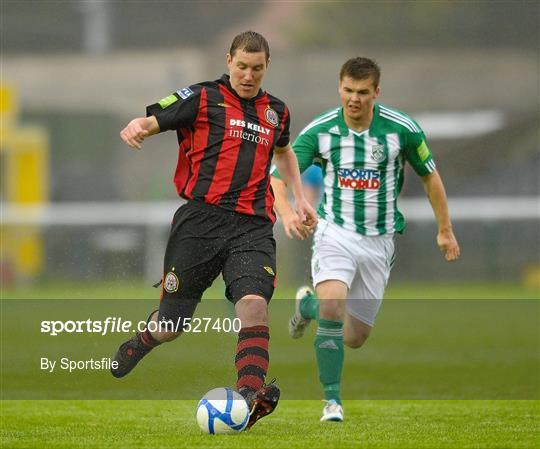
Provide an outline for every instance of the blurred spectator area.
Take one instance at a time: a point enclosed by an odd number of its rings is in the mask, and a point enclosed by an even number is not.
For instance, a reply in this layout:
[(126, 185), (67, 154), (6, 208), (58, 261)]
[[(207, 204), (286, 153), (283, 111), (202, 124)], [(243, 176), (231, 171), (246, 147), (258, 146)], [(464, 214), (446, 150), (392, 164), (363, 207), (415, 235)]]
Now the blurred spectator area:
[[(19, 90), (19, 124), (45, 126), (49, 137), (50, 199), (54, 204), (76, 202), (83, 211), (87, 202), (172, 201), (171, 215), (178, 200), (172, 180), (178, 154), (175, 133), (154, 136), (140, 152), (128, 149), (119, 139), (118, 132), (131, 118), (144, 115), (146, 106), (191, 83), (217, 78), (226, 71), (225, 58), (232, 38), (237, 32), (255, 28), (269, 39), (272, 59), (263, 87), (289, 104), (292, 139), (315, 116), (340, 104), (337, 90), (339, 69), (345, 60), (358, 55), (375, 58), (382, 69), (380, 101), (412, 115), (424, 127), (450, 198), (539, 196), (539, 2), (526, 0), (450, 2), (420, 1), (287, 2), (283, 1), (34, 1), (4, 0), (0, 3), (2, 80)], [(463, 260), (448, 269), (435, 246), (435, 223), (431, 220), (410, 221), (408, 232), (397, 240), (400, 260), (392, 276), (398, 279), (440, 278), (451, 279), (516, 279), (529, 267), (539, 267), (539, 220), (458, 221), (454, 224), (463, 248)], [(48, 275), (85, 278), (146, 273), (148, 279), (159, 278), (168, 219), (156, 228), (142, 224), (85, 226), (52, 226), (44, 227)], [(285, 239), (277, 226), (282, 280), (295, 284), (308, 273), (309, 245)], [(404, 197), (423, 196), (421, 183), (408, 167), (404, 189)]]
[[(162, 98), (179, 88), (204, 79), (215, 79), (226, 70), (224, 48), (211, 54), (191, 49), (177, 49), (169, 51), (108, 53), (101, 55), (5, 56), (3, 68), (4, 79), (13, 81), (20, 91), (22, 121), (46, 124), (51, 132), (52, 182), (51, 197), (52, 201), (99, 200), (140, 200), (174, 198), (175, 194), (171, 181), (176, 163), (176, 138), (173, 132), (154, 137), (141, 152), (134, 152), (123, 146), (117, 133), (131, 117), (145, 115), (145, 106)], [(373, 51), (382, 68), (381, 102), (391, 105), (414, 116), (425, 129), (440, 170), (445, 177), (450, 194), (455, 196), (516, 194), (538, 195), (538, 56), (531, 51), (495, 50), (438, 51), (418, 50), (409, 54), (387, 50)], [(293, 138), (315, 115), (340, 104), (337, 92), (337, 75), (342, 62), (355, 53), (341, 50), (328, 55), (323, 52), (279, 53), (274, 56), (265, 85), (269, 91), (286, 100), (291, 110)], [(475, 127), (469, 118), (477, 112), (493, 116), (496, 123), (490, 128)], [(406, 184), (405, 194), (421, 194), (421, 184), (415, 180)], [(446, 132), (430, 132), (433, 116)], [(443, 117), (451, 113), (446, 124)]]
[[(107, 49), (124, 50), (135, 50), (159, 48), (172, 48), (180, 46), (193, 47), (213, 44), (216, 34), (238, 25), (247, 20), (261, 8), (259, 2), (237, 2), (235, 7), (231, 7), (231, 2), (207, 1), (151, 1), (127, 0), (119, 1), (97, 0), (54, 0), (50, 1), (34, 0), (2, 0), (4, 51), (10, 54), (23, 53), (54, 53), (77, 52), (88, 50), (98, 51)], [(105, 48), (101, 48), (96, 42), (105, 42)], [(103, 34), (98, 37), (92, 34)]]
[[(2, 0), (3, 51), (8, 53), (63, 52), (77, 52), (87, 50), (133, 50), (184, 47), (212, 47), (228, 44), (230, 39), (220, 42), (219, 38), (230, 35), (232, 30), (253, 28), (264, 32), (274, 46), (294, 46), (308, 49), (361, 47), (365, 49), (375, 47), (396, 48), (398, 42), (399, 49), (434, 48), (536, 48), (538, 41), (538, 2), (534, 0), (464, 1), (447, 2), (427, 1), (271, 1), (182, 1), (160, 0), (148, 2), (133, 0), (114, 1), (110, 0)], [(91, 47), (97, 42), (105, 42), (107, 48)]]
[[(539, 49), (538, 1), (456, 2), (407, 1), (403, 2), (317, 2), (233, 1), (211, 2), (74, 0), (70, 1), (5, 0), (1, 2), (2, 28), (2, 77), (19, 88), (22, 121), (46, 124), (51, 131), (51, 201), (101, 200), (150, 200), (176, 197), (170, 181), (176, 164), (176, 145), (174, 133), (156, 137), (137, 154), (122, 146), (116, 134), (130, 118), (145, 114), (145, 106), (182, 87), (198, 81), (217, 78), (226, 71), (225, 56), (235, 32), (252, 28), (264, 33), (270, 41), (272, 59), (264, 87), (288, 103), (292, 114), (292, 138), (316, 115), (339, 104), (337, 92), (338, 72), (343, 61), (359, 54), (377, 59), (382, 69), (382, 101), (412, 115), (424, 126), (441, 172), (445, 177), (450, 195), (538, 194)], [(476, 112), (496, 113), (500, 122), (488, 132), (463, 135), (463, 123), (473, 127), (469, 114)], [(420, 120), (449, 113), (462, 117), (460, 121), (448, 121), (446, 136), (433, 132)], [(422, 194), (419, 182), (406, 182), (405, 194)]]

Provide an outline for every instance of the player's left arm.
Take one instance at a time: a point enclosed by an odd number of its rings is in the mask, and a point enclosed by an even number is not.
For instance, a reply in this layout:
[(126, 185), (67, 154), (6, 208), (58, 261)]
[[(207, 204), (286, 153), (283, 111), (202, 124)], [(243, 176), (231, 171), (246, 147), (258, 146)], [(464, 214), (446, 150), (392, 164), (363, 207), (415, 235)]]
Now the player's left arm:
[(443, 253), (446, 260), (450, 262), (458, 259), (460, 255), (460, 250), (459, 245), (453, 231), (449, 213), (446, 192), (441, 177), (436, 169), (430, 173), (421, 177), (423, 185), (432, 207), (438, 226), (437, 243), (439, 248)]
[(449, 213), (446, 193), (442, 180), (436, 168), (435, 162), (425, 139), (424, 133), (420, 130), (419, 132), (409, 133), (406, 135), (405, 156), (415, 171), (421, 178), (423, 185), (428, 197), (436, 219), (438, 227), (437, 242), (439, 249), (443, 252), (444, 256), (447, 261), (453, 261), (457, 260), (460, 254), (460, 248), (453, 232), (452, 226)]
[[(305, 238), (307, 234), (312, 232), (316, 226), (317, 222), (317, 216), (315, 211), (309, 202), (304, 196), (301, 179), (297, 158), (289, 143), (284, 147), (275, 147), (273, 160), (277, 170), (282, 178), (282, 180), (272, 177), (272, 184), (273, 188), (282, 187), (283, 192), (280, 191), (279, 199), (286, 197), (285, 190), (285, 186), (290, 187), (294, 195), (298, 218), (298, 223), (294, 223), (293, 232), (301, 239)], [(282, 216), (283, 207), (278, 212)]]

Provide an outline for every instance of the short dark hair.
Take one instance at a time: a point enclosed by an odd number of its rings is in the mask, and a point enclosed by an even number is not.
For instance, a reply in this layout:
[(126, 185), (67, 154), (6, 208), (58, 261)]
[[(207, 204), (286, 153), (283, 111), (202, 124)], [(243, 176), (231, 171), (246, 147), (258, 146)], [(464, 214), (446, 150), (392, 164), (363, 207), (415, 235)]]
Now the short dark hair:
[(376, 62), (368, 58), (361, 57), (358, 57), (347, 60), (340, 69), (340, 81), (342, 81), (344, 77), (350, 77), (356, 80), (362, 80), (370, 78), (373, 80), (375, 87), (379, 86), (380, 77), (380, 69)]
[(260, 34), (256, 32), (252, 31), (246, 31), (239, 34), (233, 39), (229, 52), (232, 58), (238, 49), (242, 50), (248, 53), (253, 53), (260, 52), (264, 51), (266, 56), (266, 61), (268, 61), (270, 57), (269, 45), (266, 39)]

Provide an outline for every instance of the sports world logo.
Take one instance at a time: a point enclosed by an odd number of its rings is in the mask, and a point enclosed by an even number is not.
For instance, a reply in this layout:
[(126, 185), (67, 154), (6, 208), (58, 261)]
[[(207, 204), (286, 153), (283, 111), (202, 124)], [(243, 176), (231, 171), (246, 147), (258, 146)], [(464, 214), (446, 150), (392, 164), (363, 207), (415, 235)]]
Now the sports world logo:
[(368, 169), (338, 169), (338, 179), (340, 188), (344, 188), (358, 190), (362, 190), (366, 189), (375, 190), (379, 189), (381, 184), (380, 179), (380, 171)]

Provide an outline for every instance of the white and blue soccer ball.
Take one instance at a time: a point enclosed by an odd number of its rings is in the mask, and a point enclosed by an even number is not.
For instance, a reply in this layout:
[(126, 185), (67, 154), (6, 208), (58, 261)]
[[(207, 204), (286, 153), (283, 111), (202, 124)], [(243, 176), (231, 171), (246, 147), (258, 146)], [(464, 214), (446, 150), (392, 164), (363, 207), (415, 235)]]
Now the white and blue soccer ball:
[(203, 432), (210, 434), (228, 434), (241, 432), (247, 425), (249, 418), (249, 411), (247, 403), (243, 397), (237, 392), (229, 388), (215, 388), (205, 394), (198, 404), (196, 412), (196, 418), (199, 426)]

